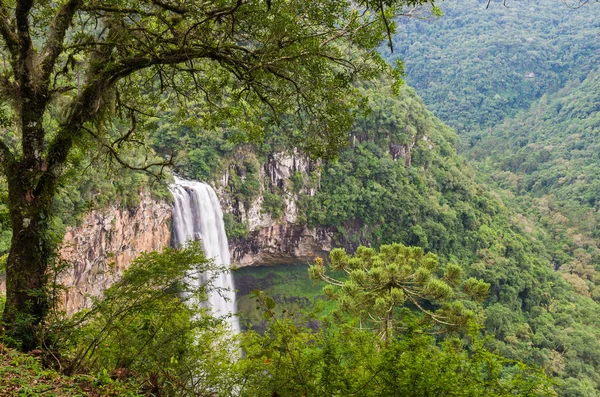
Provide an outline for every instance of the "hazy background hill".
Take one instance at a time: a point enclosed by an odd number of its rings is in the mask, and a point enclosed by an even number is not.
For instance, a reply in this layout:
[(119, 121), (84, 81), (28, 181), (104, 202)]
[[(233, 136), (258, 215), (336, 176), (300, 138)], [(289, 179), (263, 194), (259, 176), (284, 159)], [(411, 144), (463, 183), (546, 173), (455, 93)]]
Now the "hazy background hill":
[(405, 62), (408, 84), (414, 87), (434, 114), (459, 132), (495, 125), (506, 117), (515, 115), (518, 110), (526, 108), (545, 93), (553, 92), (561, 88), (570, 80), (583, 78), (597, 65), (600, 52), (600, 8), (594, 2), (579, 8), (572, 8), (560, 0), (518, 1), (492, 1), (486, 10), (487, 1), (462, 0), (440, 3), (443, 17), (429, 20), (405, 19), (399, 21), (399, 32), (394, 38), (394, 54), (387, 47), (382, 50), (391, 61), (400, 58)]

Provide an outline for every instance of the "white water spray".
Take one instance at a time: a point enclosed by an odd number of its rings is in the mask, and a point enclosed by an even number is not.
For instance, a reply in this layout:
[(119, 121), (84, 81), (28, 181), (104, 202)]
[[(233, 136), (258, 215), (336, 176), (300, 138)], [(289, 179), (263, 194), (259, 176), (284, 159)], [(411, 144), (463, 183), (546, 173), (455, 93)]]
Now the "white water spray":
[[(229, 266), (230, 260), (228, 242), (224, 227), (223, 216), (219, 201), (213, 189), (207, 184), (201, 182), (189, 181), (175, 178), (175, 184), (170, 187), (174, 197), (173, 218), (173, 238), (176, 246), (184, 245), (190, 240), (201, 240), (203, 248), (207, 257), (214, 259), (215, 264)], [(214, 291), (209, 293), (208, 304), (215, 316), (229, 316), (227, 320), (232, 331), (237, 334), (240, 330), (238, 320), (235, 314), (235, 294), (233, 278), (230, 272), (217, 274), (214, 283), (215, 287), (224, 290), (220, 293)], [(205, 283), (206, 279), (199, 278), (198, 283)]]

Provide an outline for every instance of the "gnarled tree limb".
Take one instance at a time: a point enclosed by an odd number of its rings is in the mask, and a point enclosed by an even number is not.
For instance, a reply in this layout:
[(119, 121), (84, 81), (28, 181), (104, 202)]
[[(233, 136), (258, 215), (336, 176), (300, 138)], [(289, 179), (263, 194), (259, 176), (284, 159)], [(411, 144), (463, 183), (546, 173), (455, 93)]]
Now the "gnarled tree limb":
[(15, 17), (17, 32), (19, 55), (19, 61), (18, 66), (20, 75), (26, 75), (27, 78), (31, 78), (31, 53), (33, 50), (30, 32), (29, 19), (30, 13), (33, 6), (34, 0), (18, 0), (15, 12)]
[(72, 22), (73, 17), (78, 7), (82, 4), (82, 0), (70, 0), (62, 6), (54, 18), (50, 26), (47, 40), (41, 55), (42, 75), (42, 83), (47, 84), (56, 62), (63, 49), (65, 36), (68, 29)]
[(0, 34), (4, 41), (6, 47), (11, 55), (13, 67), (18, 55), (18, 39), (14, 31), (14, 27), (11, 21), (8, 10), (4, 2), (5, 1), (0, 1)]

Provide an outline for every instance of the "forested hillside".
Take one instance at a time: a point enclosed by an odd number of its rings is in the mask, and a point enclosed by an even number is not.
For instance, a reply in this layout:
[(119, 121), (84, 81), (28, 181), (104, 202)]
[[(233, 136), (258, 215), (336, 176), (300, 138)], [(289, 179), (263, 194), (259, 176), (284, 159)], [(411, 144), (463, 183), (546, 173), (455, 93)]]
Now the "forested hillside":
[[(360, 244), (374, 247), (394, 243), (418, 246), (439, 256), (441, 270), (457, 263), (467, 275), (479, 278), (491, 284), (490, 298), (486, 302), (485, 331), (496, 338), (487, 345), (505, 356), (541, 366), (550, 375), (560, 380), (557, 388), (563, 396), (592, 395), (597, 387), (600, 351), (600, 320), (593, 314), (600, 309), (592, 299), (594, 273), (589, 266), (594, 250), (586, 245), (588, 264), (582, 264), (590, 292), (581, 293), (581, 284), (572, 282), (577, 276), (564, 277), (568, 272), (555, 273), (557, 258), (552, 239), (541, 224), (535, 224), (514, 208), (514, 201), (484, 184), (477, 183), (475, 172), (456, 152), (458, 138), (454, 131), (434, 116), (412, 88), (404, 87), (396, 94), (387, 83), (363, 84), (361, 91), (370, 101), (359, 113), (348, 139), (348, 148), (340, 153), (339, 159), (323, 163), (315, 177), (319, 187), (315, 196), (302, 196), (298, 204), (302, 214), (300, 221), (312, 227), (334, 228), (337, 245), (352, 251)], [(224, 129), (198, 135), (191, 129), (179, 126), (168, 118), (156, 119), (156, 129), (151, 131), (151, 141), (158, 152), (177, 149), (177, 172), (188, 177), (217, 182), (230, 164), (237, 164), (238, 179), (231, 178), (229, 187), (240, 200), (250, 201), (264, 188), (273, 198), (263, 203), (264, 209), (281, 216), (284, 190), (272, 185), (270, 180), (258, 180), (258, 170), (271, 152), (284, 149), (275, 131), (267, 135), (263, 144), (245, 145), (245, 158), (235, 158), (240, 146), (229, 140), (231, 133)], [(137, 197), (137, 190), (150, 186), (148, 177), (114, 167), (123, 176), (117, 184), (97, 184), (99, 177), (87, 167), (80, 176), (74, 167), (73, 177), (82, 182), (75, 188), (62, 190), (55, 204), (64, 224), (72, 224), (86, 206), (99, 208), (118, 198), (125, 206)], [(507, 164), (521, 164), (500, 149), (514, 153), (514, 147), (480, 137), (481, 153), (496, 155)], [(312, 287), (305, 291), (300, 288), (294, 298), (278, 300), (283, 306), (316, 294)], [(288, 182), (299, 186), (316, 182), (301, 179)], [(532, 160), (531, 152), (521, 156), (517, 153), (512, 157)], [(230, 238), (240, 238), (233, 227), (229, 227)], [(245, 297), (241, 302), (248, 311), (251, 304)], [(254, 322), (258, 313), (244, 315)], [(516, 142), (522, 142), (522, 135), (513, 133)], [(291, 307), (308, 307), (303, 303)], [(284, 276), (285, 282), (294, 282)]]
[[(600, 381), (597, 374), (600, 368), (600, 320), (594, 315), (600, 308), (590, 297), (590, 293), (578, 294), (570, 279), (555, 271), (556, 252), (551, 248), (559, 244), (541, 224), (537, 224), (519, 209), (510, 198), (494, 187), (476, 182), (476, 173), (467, 162), (456, 154), (458, 138), (455, 132), (432, 114), (412, 87), (403, 87), (396, 95), (388, 84), (381, 82), (362, 86), (361, 91), (369, 99), (367, 111), (359, 115), (348, 138), (349, 147), (340, 153), (339, 159), (323, 163), (318, 174), (318, 190), (315, 196), (301, 195), (298, 203), (301, 213), (300, 221), (311, 227), (335, 229), (335, 245), (345, 247), (351, 252), (361, 244), (374, 247), (396, 242), (421, 247), (439, 256), (441, 269), (458, 263), (467, 275), (479, 278), (491, 284), (490, 298), (486, 302), (485, 331), (496, 338), (488, 344), (505, 356), (541, 366), (551, 375), (561, 380), (558, 389), (563, 396), (593, 395)], [(183, 130), (170, 127), (159, 135), (161, 140), (179, 135), (187, 145), (181, 148), (184, 160), (180, 172), (191, 177), (214, 178), (216, 183), (228, 163), (235, 163), (244, 183), (230, 179), (229, 187), (240, 200), (250, 200), (264, 188), (274, 197), (262, 203), (264, 209), (281, 218), (286, 191), (266, 180), (257, 180), (258, 170), (270, 151), (278, 147), (275, 136), (261, 145), (246, 149), (244, 160), (234, 158), (235, 147), (228, 145), (223, 132), (202, 145)], [(243, 270), (241, 309), (247, 327), (264, 321), (260, 311), (255, 310), (248, 285), (262, 286), (273, 293), (278, 303), (292, 310), (312, 307), (315, 290), (299, 279), (298, 272), (270, 270)], [(292, 186), (302, 186), (313, 182), (301, 179), (287, 182)]]
[[(506, 7), (494, 2), (472, 2), (468, 8), (462, 3), (445, 3), (440, 6), (445, 16), (438, 20), (401, 22), (402, 32), (395, 40), (397, 54), (383, 50), (392, 59), (399, 57), (405, 59), (407, 79), (437, 116), (455, 128), (461, 137), (461, 148), (476, 167), (478, 179), (501, 199), (510, 214), (511, 221), (528, 241), (525, 246), (538, 248), (535, 257), (543, 259), (582, 296), (598, 299), (598, 247), (597, 242), (598, 206), (598, 110), (600, 81), (596, 75), (599, 41), (590, 39), (598, 29), (598, 7), (591, 5), (573, 9), (563, 2), (506, 2)], [(553, 367), (563, 373), (582, 374), (581, 367), (562, 366), (567, 355), (560, 347), (551, 352)], [(594, 326), (587, 329), (593, 332), (576, 343), (587, 348), (599, 342)], [(597, 391), (586, 390), (585, 381), (570, 391), (562, 390), (565, 395), (596, 395)], [(589, 300), (572, 307), (588, 307), (591, 315), (598, 310)], [(488, 321), (504, 318), (496, 312)], [(581, 299), (572, 297), (573, 292), (566, 292), (567, 299)], [(534, 320), (531, 330), (540, 330)], [(588, 371), (589, 379), (597, 377)], [(528, 313), (538, 312), (527, 308)]]
[(399, 58), (405, 62), (408, 83), (414, 87), (435, 114), (459, 132), (492, 126), (526, 108), (545, 93), (557, 91), (570, 80), (583, 78), (596, 67), (600, 46), (597, 36), (600, 31), (600, 8), (591, 3), (578, 8), (570, 7), (571, 2), (549, 0), (533, 1), (492, 1), (487, 8), (488, 1), (466, 0), (439, 4), (444, 17), (438, 18), (400, 20), (398, 33), (394, 38), (394, 53), (383, 47), (382, 52), (391, 60)]
[[(394, 19), (402, 15), (436, 15), (438, 10), (426, 1), (363, 1), (359, 10), (339, 1), (199, 1), (84, 2), (67, 0), (58, 11), (45, 2), (18, 2), (14, 10), (0, 3), (0, 52), (9, 61), (0, 66), (0, 97), (7, 102), (0, 109), (0, 275), (6, 282), (6, 294), (1, 296), (0, 393), (39, 393), (51, 379), (63, 390), (147, 395), (284, 396), (540, 396), (593, 397), (600, 395), (600, 247), (597, 243), (600, 202), (600, 77), (595, 74), (600, 47), (600, 7), (572, 8), (560, 1), (440, 3), (443, 17)], [(173, 179), (177, 187), (172, 211), (173, 247), (131, 258), (125, 268), (101, 261), (87, 235), (78, 238), (89, 273), (115, 274), (114, 283), (78, 313), (65, 315), (59, 270), (78, 266), (55, 255), (67, 225), (76, 225), (91, 209), (135, 208), (143, 191), (171, 204)], [(234, 294), (226, 295), (223, 274), (231, 272), (227, 242), (242, 243), (266, 229), (267, 239), (284, 238), (289, 223), (305, 232), (297, 240), (321, 233), (329, 238), (307, 272), (289, 267), (238, 271), (241, 330), (238, 334), (233, 310)], [(113, 217), (94, 219), (103, 248), (113, 237)], [(279, 154), (294, 160), (285, 177), (269, 169)], [(406, 86), (378, 51), (388, 60), (404, 60)], [(208, 303), (216, 293), (233, 307), (218, 313)], [(213, 259), (198, 238), (220, 247)], [(181, 182), (175, 175), (210, 183), (198, 194), (198, 182)], [(255, 255), (263, 246), (248, 244)]]
[[(502, 198), (494, 190), (475, 182), (475, 176), (469, 165), (455, 154), (456, 135), (429, 112), (412, 89), (404, 89), (398, 98), (387, 97), (382, 89), (373, 93), (373, 111), (370, 116), (358, 120), (354, 131), (357, 140), (355, 146), (342, 153), (339, 163), (324, 165), (320, 191), (307, 205), (308, 223), (337, 227), (341, 240), (376, 246), (396, 242), (423, 247), (440, 255), (443, 264), (458, 263), (470, 274), (492, 284), (491, 297), (486, 303), (486, 330), (498, 340), (493, 344), (505, 355), (541, 365), (554, 375), (565, 380), (560, 393), (566, 396), (593, 395), (598, 386), (600, 324), (595, 314), (600, 308), (586, 293), (578, 296), (553, 267), (558, 259), (550, 248), (557, 238), (519, 213), (510, 199)], [(407, 141), (406, 131), (418, 130), (409, 168), (403, 158), (394, 161), (390, 152), (390, 143)], [(591, 247), (579, 261), (564, 265), (588, 270), (587, 280), (592, 291), (593, 272), (590, 268), (595, 250)], [(481, 149), (486, 154), (499, 142), (490, 142), (490, 147)], [(499, 159), (507, 159), (508, 153), (498, 154)]]
[(554, 266), (582, 294), (599, 299), (597, 267), (600, 252), (598, 246), (598, 201), (600, 197), (600, 165), (598, 136), (600, 125), (598, 106), (600, 102), (600, 78), (593, 71), (584, 81), (571, 81), (565, 88), (554, 94), (544, 96), (527, 110), (484, 133), (471, 136), (472, 145), (468, 153), (482, 173), (513, 197), (512, 201), (519, 206), (549, 232)]

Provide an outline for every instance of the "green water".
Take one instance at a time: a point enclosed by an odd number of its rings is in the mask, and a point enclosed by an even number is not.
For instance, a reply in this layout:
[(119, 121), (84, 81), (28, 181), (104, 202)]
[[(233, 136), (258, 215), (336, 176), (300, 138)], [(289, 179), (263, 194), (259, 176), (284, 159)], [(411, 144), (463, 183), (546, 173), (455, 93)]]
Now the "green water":
[(323, 283), (317, 283), (309, 279), (308, 272), (308, 265), (304, 264), (296, 265), (264, 266), (241, 268), (233, 272), (235, 286), (237, 291), (237, 311), (242, 329), (246, 330), (250, 328), (260, 330), (264, 327), (264, 323), (261, 310), (257, 309), (257, 303), (250, 295), (253, 290), (260, 290), (267, 292), (277, 303), (276, 311), (280, 314), (284, 310), (292, 314), (298, 314), (309, 311), (322, 304), (324, 300), (322, 293)]

